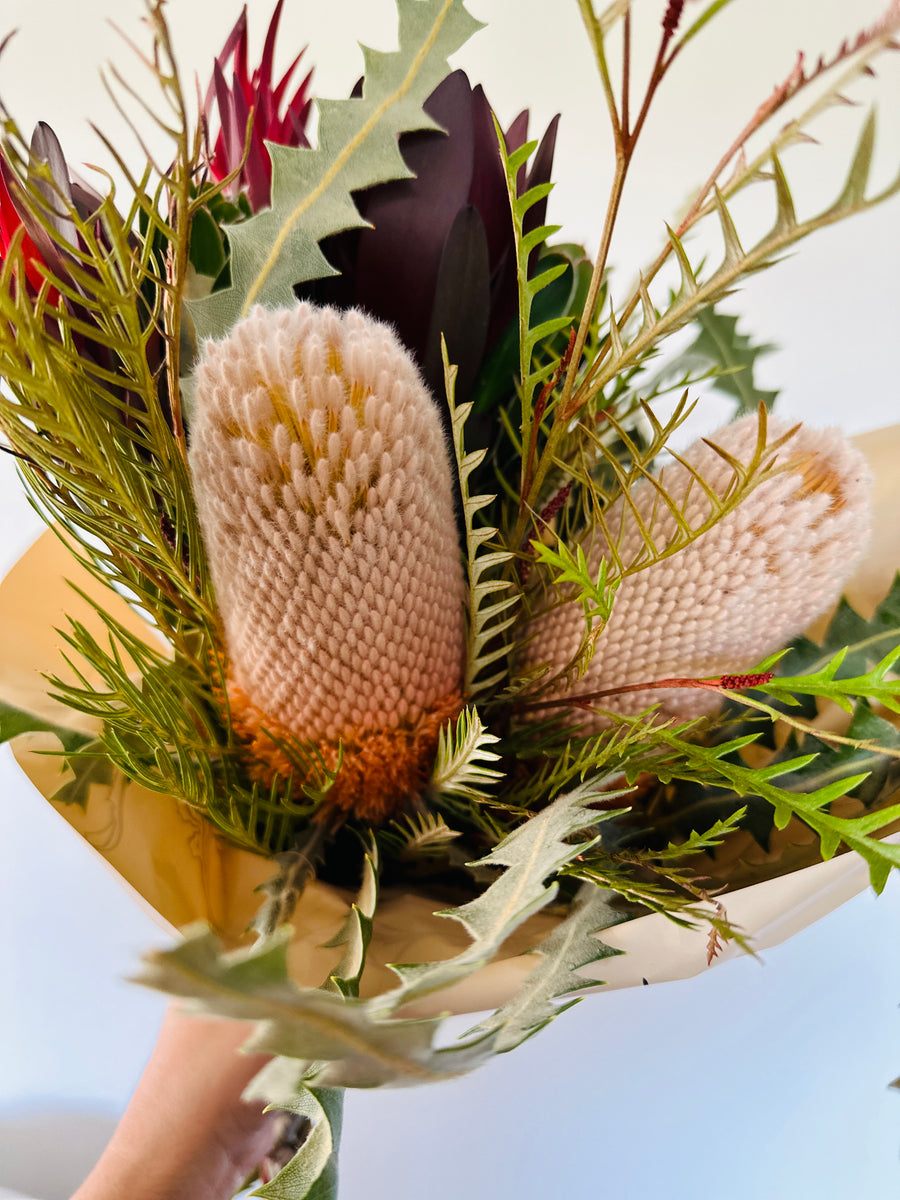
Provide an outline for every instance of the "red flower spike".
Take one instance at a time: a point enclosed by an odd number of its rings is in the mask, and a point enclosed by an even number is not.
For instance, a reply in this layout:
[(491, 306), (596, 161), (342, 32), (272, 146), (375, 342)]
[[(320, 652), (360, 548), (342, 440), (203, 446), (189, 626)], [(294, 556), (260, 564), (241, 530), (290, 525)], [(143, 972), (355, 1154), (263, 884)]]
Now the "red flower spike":
[[(23, 223), (6, 181), (6, 175), (11, 169), (5, 159), (0, 158), (0, 265), (5, 260), (15, 235)], [(26, 232), (22, 239), (21, 250), (25, 268), (25, 274), (29, 285), (36, 292), (40, 290), (45, 277), (38, 266), (43, 260), (30, 236)], [(55, 297), (50, 301), (55, 304)]]
[(722, 675), (717, 682), (717, 686), (727, 690), (736, 690), (759, 687), (768, 683), (774, 678), (774, 671), (741, 675)]
[[(269, 205), (271, 194), (271, 161), (265, 142), (291, 146), (305, 146), (309, 144), (305, 131), (311, 105), (308, 93), (311, 71), (307, 74), (283, 109), (284, 100), (303, 51), (294, 60), (278, 82), (273, 86), (274, 49), (283, 3), (279, 0), (270, 21), (260, 64), (251, 74), (248, 65), (247, 12), (245, 7), (216, 59), (204, 106), (204, 115), (209, 124), (214, 102), (218, 111), (219, 130), (208, 162), (213, 179), (221, 180), (238, 168), (243, 157), (250, 111), (254, 113), (247, 159), (228, 191), (234, 197), (245, 192), (252, 211), (257, 212)], [(228, 83), (225, 71), (230, 60), (233, 65), (232, 83)]]

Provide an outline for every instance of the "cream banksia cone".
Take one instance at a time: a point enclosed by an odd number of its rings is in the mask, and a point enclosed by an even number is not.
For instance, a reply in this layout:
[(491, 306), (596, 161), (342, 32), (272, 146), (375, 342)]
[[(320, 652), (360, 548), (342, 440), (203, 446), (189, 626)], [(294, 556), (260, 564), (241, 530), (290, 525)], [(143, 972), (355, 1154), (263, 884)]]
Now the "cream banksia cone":
[[(699, 678), (750, 671), (762, 658), (785, 645), (835, 602), (865, 548), (870, 530), (871, 477), (866, 460), (836, 429), (815, 430), (800, 425), (779, 449), (776, 463), (785, 469), (760, 483), (739, 505), (686, 547), (623, 578), (608, 621), (586, 671), (569, 690), (573, 697), (671, 678)], [(660, 480), (694, 529), (710, 514), (710, 501), (691, 473), (695, 470), (719, 497), (725, 497), (734, 479), (733, 467), (704, 440), (694, 443), (676, 463), (665, 468)], [(639, 522), (650, 528), (655, 545), (665, 547), (676, 532), (676, 521), (651, 481), (631, 489), (628, 508), (618, 499), (607, 512), (607, 524), (625, 568), (639, 560), (644, 545)], [(573, 602), (546, 612), (533, 620), (523, 657), (526, 667), (548, 664), (557, 673), (576, 655), (585, 629), (582, 608)], [(596, 699), (596, 708), (633, 715), (657, 703), (662, 715), (685, 719), (711, 712), (721, 704), (721, 696), (713, 690), (677, 688), (637, 690)], [(746, 466), (757, 447), (758, 418), (749, 416), (719, 430), (708, 439)], [(585, 556), (595, 577), (604, 557), (611, 558), (605, 537), (598, 530), (584, 542)], [(574, 708), (572, 718), (588, 733), (609, 724), (603, 715)], [(790, 433), (788, 425), (769, 421), (769, 443)], [(564, 698), (568, 691), (561, 685), (547, 691), (547, 699)]]
[(439, 728), (461, 708), (465, 642), (464, 585), (455, 522), (453, 481), (439, 412), (411, 359), (389, 328), (357, 311), (345, 312), (303, 304), (282, 311), (254, 310), (221, 342), (207, 344), (199, 370), (190, 457), (198, 514), (206, 543), (228, 659), (228, 698), (232, 725), (247, 746), (250, 772), (265, 782), (298, 769), (281, 747), (296, 741), (312, 749), (330, 769), (344, 756), (326, 805), (381, 822), (424, 786), (435, 755)]

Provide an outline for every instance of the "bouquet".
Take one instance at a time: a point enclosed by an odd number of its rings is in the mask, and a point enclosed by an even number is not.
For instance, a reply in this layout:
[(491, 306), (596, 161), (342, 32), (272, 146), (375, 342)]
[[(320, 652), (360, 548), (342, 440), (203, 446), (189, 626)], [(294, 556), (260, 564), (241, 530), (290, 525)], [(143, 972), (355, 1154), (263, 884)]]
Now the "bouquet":
[[(613, 135), (612, 189), (594, 256), (547, 224), (557, 122), (530, 139), (528, 113), (501, 129), (482, 90), (446, 62), (477, 26), (460, 0), (399, 0), (398, 50), (365, 54), (365, 75), (349, 99), (312, 102), (312, 80), (274, 70), (279, 3), (257, 68), (248, 65), (246, 16), (234, 26), (193, 111), (160, 3), (148, 6), (149, 49), (143, 52), (159, 102), (116, 77), (170, 138), (169, 157), (135, 164), (106, 142), (125, 189), (83, 181), (46, 125), (27, 141), (6, 113), (0, 194), (1, 427), (33, 502), (54, 527), (3, 585), (0, 614), (8, 632), (0, 728), (39, 787), (171, 925), (188, 926), (175, 948), (148, 956), (141, 979), (206, 1011), (256, 1023), (248, 1046), (274, 1055), (252, 1092), (302, 1119), (305, 1138), (265, 1196), (332, 1190), (341, 1089), (441, 1080), (514, 1048), (599, 980), (657, 978), (715, 961), (727, 944), (754, 950), (754, 890), (866, 868), (879, 889), (900, 853), (888, 836), (896, 824), (898, 596), (886, 561), (851, 603), (838, 601), (882, 523), (866, 457), (837, 432), (786, 423), (754, 374), (761, 353), (733, 316), (733, 290), (805, 237), (900, 191), (870, 183), (875, 123), (865, 116), (838, 195), (806, 211), (791, 197), (790, 155), (816, 117), (895, 42), (897, 6), (824, 59), (798, 65), (752, 114), (645, 263), (611, 263), (620, 200), (647, 117), (681, 54), (723, 7), (668, 3), (651, 29), (658, 49), (645, 79), (631, 69), (637, 12), (580, 5)], [(730, 398), (734, 419), (685, 446), (677, 436), (703, 388)], [(742, 229), (740, 199), (748, 188), (770, 190), (774, 219), (764, 232)], [(456, 1043), (436, 1042), (441, 1013), (495, 1008)], [(65, 646), (39, 658), (32, 631), (57, 627)]]

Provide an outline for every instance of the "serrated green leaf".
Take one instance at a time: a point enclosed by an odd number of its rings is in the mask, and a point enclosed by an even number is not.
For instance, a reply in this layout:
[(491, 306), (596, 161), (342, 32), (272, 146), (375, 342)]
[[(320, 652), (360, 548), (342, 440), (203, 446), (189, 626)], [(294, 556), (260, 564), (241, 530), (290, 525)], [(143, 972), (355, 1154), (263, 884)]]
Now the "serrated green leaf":
[[(566, 346), (562, 336), (583, 309), (590, 284), (591, 266), (582, 247), (575, 245), (556, 245), (543, 249), (536, 268), (536, 275), (548, 274), (549, 278), (543, 281), (533, 300), (531, 318), (535, 330), (548, 339), (546, 349), (548, 355), (560, 355)], [(519, 364), (518, 321), (516, 317), (509, 324), (489, 354), (479, 374), (472, 396), (475, 413), (494, 413), (502, 406), (507, 404), (514, 391)], [(555, 322), (558, 332), (554, 341), (548, 340)]]
[[(504, 677), (505, 670), (486, 678), (486, 668), (508, 655), (508, 645), (504, 635), (515, 622), (515, 613), (502, 620), (498, 618), (518, 603), (518, 595), (507, 596), (501, 601), (487, 602), (489, 596), (510, 589), (509, 580), (484, 575), (503, 567), (513, 556), (507, 551), (485, 551), (484, 544), (498, 536), (498, 530), (492, 526), (475, 526), (475, 515), (494, 500), (494, 496), (482, 495), (470, 496), (469, 477), (483, 459), (486, 451), (467, 453), (465, 447), (465, 425), (473, 407), (473, 401), (457, 406), (455, 398), (456, 367), (449, 363), (446, 346), (442, 341), (446, 398), (450, 412), (454, 451), (463, 506), (466, 538), (467, 598), (467, 646), (464, 694), (473, 698), (485, 693)], [(489, 652), (485, 647), (497, 643)]]
[(738, 414), (756, 412), (762, 402), (768, 410), (772, 408), (778, 395), (778, 391), (761, 389), (756, 385), (755, 372), (759, 359), (777, 348), (769, 343), (755, 345), (748, 336), (737, 331), (738, 318), (720, 312), (712, 305), (698, 313), (696, 320), (699, 330), (697, 337), (685, 351), (667, 367), (667, 371), (677, 371), (699, 365), (711, 367), (715, 373), (712, 379), (714, 388), (736, 398)]
[[(838, 675), (850, 647), (843, 647), (819, 670), (806, 675), (795, 676), (779, 675), (758, 689), (776, 698), (787, 699), (794, 695), (805, 695), (823, 697), (841, 705), (847, 711), (852, 711), (851, 699), (863, 698), (879, 703), (891, 711), (900, 712), (900, 680), (886, 678), (900, 656), (900, 641), (874, 667), (859, 676)], [(900, 629), (895, 634), (900, 640)]]
[[(342, 1125), (343, 1093), (337, 1089), (312, 1089), (304, 1087), (290, 1100), (278, 1105), (278, 1108), (306, 1118), (310, 1122), (309, 1131), (300, 1149), (276, 1177), (249, 1194), (264, 1200), (338, 1200), (338, 1150)], [(254, 1094), (251, 1083), (250, 1095)]]
[[(387, 1012), (460, 981), (490, 961), (507, 937), (526, 920), (551, 902), (558, 891), (557, 883), (546, 883), (560, 868), (595, 843), (597, 837), (578, 842), (568, 840), (607, 817), (587, 808), (609, 781), (589, 780), (562, 796), (514, 830), (475, 866), (507, 868), (477, 899), (439, 914), (462, 924), (473, 940), (458, 956), (437, 963), (394, 965), (402, 983), (372, 1003)], [(604, 799), (625, 793), (603, 791)]]
[(607, 892), (589, 884), (581, 901), (550, 935), (535, 947), (533, 952), (541, 955), (542, 960), (513, 998), (471, 1032), (496, 1034), (495, 1049), (498, 1054), (508, 1052), (542, 1029), (578, 1000), (563, 1001), (572, 991), (603, 983), (594, 973), (585, 973), (583, 969), (623, 952), (605, 945), (596, 935), (601, 931), (627, 919), (626, 915), (611, 908)]
[(72, 773), (72, 778), (63, 782), (50, 798), (54, 802), (68, 804), (76, 804), (83, 808), (87, 805), (91, 786), (95, 784), (107, 786), (111, 784), (114, 774), (114, 767), (101, 740), (95, 739), (85, 743), (76, 753), (66, 754), (65, 759), (66, 765)]
[(558, 539), (555, 548), (538, 541), (530, 542), (537, 561), (549, 567), (554, 571), (553, 582), (555, 586), (572, 585), (575, 590), (572, 598), (578, 601), (584, 609), (586, 621), (590, 624), (593, 620), (608, 621), (611, 614), (616, 591), (622, 579), (617, 579), (607, 585), (609, 563), (606, 559), (602, 559), (596, 580), (591, 575), (582, 546), (577, 544), (574, 556), (562, 539)]
[(512, 219), (517, 271), (518, 312), (519, 384), (521, 407), (521, 441), (524, 446), (531, 444), (535, 394), (553, 368), (553, 364), (535, 366), (536, 353), (542, 341), (549, 339), (572, 323), (568, 315), (551, 318), (535, 328), (533, 324), (533, 311), (540, 292), (552, 282), (544, 271), (529, 276), (529, 258), (534, 247), (560, 227), (544, 226), (526, 235), (524, 231), (524, 219), (529, 209), (538, 201), (546, 197), (552, 189), (552, 183), (531, 189), (523, 196), (517, 196), (517, 173), (537, 147), (537, 141), (527, 142), (512, 154), (508, 153), (502, 131), (494, 116), (495, 132), (504, 169)]
[(451, 721), (440, 731), (437, 754), (427, 789), (439, 804), (441, 796), (459, 796), (478, 802), (488, 794), (484, 789), (503, 777), (503, 773), (485, 764), (498, 761), (499, 755), (486, 748), (499, 742), (499, 738), (487, 731), (473, 705), (459, 714), (455, 730)]
[(363, 878), (356, 901), (351, 907), (343, 927), (338, 936), (327, 945), (346, 947), (341, 961), (329, 979), (329, 984), (346, 997), (358, 997), (360, 982), (365, 965), (367, 952), (372, 936), (374, 916), (378, 897), (378, 881), (379, 859), (377, 842), (369, 831), (366, 836), (367, 848), (363, 858)]
[[(681, 238), (669, 227), (669, 242), (681, 270), (681, 287), (652, 323), (644, 321), (639, 331), (630, 340), (623, 337), (623, 353), (607, 355), (587, 369), (588, 386), (582, 388), (582, 404), (603, 392), (607, 385), (632, 368), (638, 366), (671, 334), (697, 318), (701, 311), (731, 293), (742, 278), (768, 267), (780, 259), (793, 244), (816, 231), (875, 206), (900, 191), (900, 174), (876, 195), (865, 194), (874, 144), (874, 119), (871, 113), (865, 122), (841, 193), (835, 202), (802, 222), (796, 219), (786, 177), (777, 154), (777, 140), (768, 153), (777, 206), (776, 218), (770, 230), (747, 249), (740, 247), (736, 226), (727, 203), (738, 191), (763, 177), (759, 161), (743, 169), (722, 191), (722, 197), (701, 209), (702, 217), (717, 211), (723, 228), (730, 223), (724, 256), (718, 267), (701, 280), (699, 269), (694, 269)], [(640, 289), (647, 290), (644, 280), (626, 308), (630, 313), (641, 299)]]
[(293, 285), (335, 273), (318, 247), (323, 238), (364, 224), (351, 194), (386, 181), (410, 177), (410, 172), (399, 151), (398, 138), (408, 131), (437, 128), (422, 108), (424, 102), (449, 71), (448, 58), (481, 26), (465, 9), (461, 0), (398, 0), (399, 50), (388, 55), (364, 47), (365, 75), (362, 97), (336, 101), (319, 101), (318, 147), (298, 148), (269, 144), (272, 168), (271, 207), (242, 223), (228, 227), (231, 285), (188, 305), (200, 338), (221, 337), (256, 303), (275, 308), (294, 305)]
[(65, 750), (75, 752), (92, 740), (90, 735), (52, 723), (24, 710), (18, 709), (0, 700), (0, 744), (27, 733), (48, 732), (57, 737)]
[(797, 817), (818, 835), (823, 859), (832, 856), (842, 843), (859, 853), (867, 862), (875, 880), (881, 880), (885, 864), (900, 865), (900, 848), (881, 841), (874, 836), (900, 817), (900, 804), (858, 817), (840, 818), (829, 811), (830, 804), (860, 786), (868, 778), (868, 773), (842, 774), (811, 790), (795, 791), (773, 783), (773, 779), (801, 771), (815, 761), (816, 755), (801, 755), (785, 761), (775, 761), (761, 768), (749, 767), (736, 753), (760, 735), (736, 738), (715, 747), (706, 747), (686, 740), (676, 727), (648, 725), (640, 719), (619, 716), (618, 720), (629, 726), (644, 725), (647, 743), (656, 743), (656, 755), (651, 750), (643, 761), (637, 755), (628, 765), (627, 774), (630, 779), (644, 767), (653, 771), (661, 781), (689, 779), (732, 790), (739, 798), (759, 796), (772, 806), (775, 828), (784, 829), (792, 817)]

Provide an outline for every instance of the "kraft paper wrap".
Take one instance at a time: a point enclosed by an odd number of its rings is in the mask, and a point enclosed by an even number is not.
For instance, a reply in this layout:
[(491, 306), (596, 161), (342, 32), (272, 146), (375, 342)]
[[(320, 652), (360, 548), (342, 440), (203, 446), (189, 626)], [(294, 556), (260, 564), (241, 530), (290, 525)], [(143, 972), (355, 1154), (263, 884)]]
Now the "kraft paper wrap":
[[(199, 815), (180, 802), (119, 779), (110, 787), (92, 785), (86, 808), (58, 803), (53, 806), (119, 877), (131, 893), (171, 933), (194, 921), (207, 921), (229, 946), (239, 946), (260, 899), (253, 890), (273, 873), (267, 860), (228, 843)], [(0, 585), (0, 700), (61, 725), (91, 733), (91, 722), (47, 697), (43, 674), (62, 674), (64, 642), (56, 630), (65, 629), (71, 616), (100, 638), (105, 630), (93, 609), (67, 585), (67, 580), (101, 603), (129, 628), (149, 639), (149, 629), (121, 601), (115, 602), (77, 563), (54, 533), (48, 530), (20, 560)], [(756, 949), (772, 947), (813, 922), (867, 887), (868, 871), (861, 859), (849, 854), (729, 893), (725, 898), (729, 920), (747, 933)], [(460, 924), (433, 915), (442, 905), (424, 895), (388, 889), (381, 896), (363, 988), (364, 995), (378, 994), (397, 980), (386, 964), (446, 958), (461, 950), (468, 940)], [(628, 953), (602, 963), (607, 986), (624, 987), (688, 977), (706, 969), (706, 931), (683, 930), (659, 915), (633, 919), (604, 933), (604, 941)], [(875, 471), (875, 537), (866, 558), (846, 589), (849, 600), (868, 617), (900, 566), (900, 529), (895, 506), (897, 464), (900, 460), (899, 426), (856, 438)], [(416, 1007), (409, 1015), (475, 1011), (495, 1007), (511, 997), (539, 960), (525, 952), (548, 933), (559, 916), (545, 912), (530, 920), (503, 948), (503, 956), (467, 980)], [(338, 961), (341, 951), (323, 947), (339, 929), (353, 895), (316, 881), (307, 888), (293, 919), (296, 935), (291, 948), (291, 973), (297, 983), (318, 987)], [(36, 734), (17, 739), (13, 749), (17, 760), (38, 791), (47, 798), (60, 786), (59, 759), (37, 753), (41, 748), (59, 749), (53, 736)], [(725, 961), (738, 951), (728, 948), (715, 962)]]

